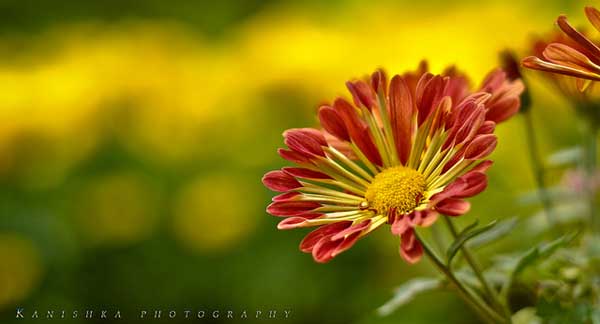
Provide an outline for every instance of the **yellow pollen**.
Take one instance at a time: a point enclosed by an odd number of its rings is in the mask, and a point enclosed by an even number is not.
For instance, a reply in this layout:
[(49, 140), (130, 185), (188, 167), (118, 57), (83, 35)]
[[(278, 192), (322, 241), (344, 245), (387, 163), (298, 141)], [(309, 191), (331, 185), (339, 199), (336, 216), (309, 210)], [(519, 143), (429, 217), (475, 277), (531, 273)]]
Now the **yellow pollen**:
[(426, 184), (425, 177), (414, 169), (401, 166), (396, 166), (384, 170), (380, 173), (376, 175), (366, 192), (365, 196), (370, 208), (374, 208), (379, 213), (385, 214), (393, 208), (400, 213), (408, 213), (418, 206), (421, 198), (426, 188)]

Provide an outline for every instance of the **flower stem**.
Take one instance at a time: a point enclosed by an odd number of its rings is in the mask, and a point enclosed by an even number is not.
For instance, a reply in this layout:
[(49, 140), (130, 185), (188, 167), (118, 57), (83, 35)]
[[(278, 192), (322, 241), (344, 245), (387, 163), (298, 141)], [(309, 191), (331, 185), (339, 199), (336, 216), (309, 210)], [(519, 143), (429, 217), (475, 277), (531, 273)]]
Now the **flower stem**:
[[(488, 281), (485, 277), (478, 262), (477, 261), (466, 244), (462, 244), (461, 249), (462, 253), (484, 289), (485, 292), (494, 305), (497, 310), (503, 312), (506, 319), (510, 322), (511, 313), (506, 303), (502, 302), (497, 292)], [(458, 234), (457, 230), (452, 221), (449, 217), (443, 217), (448, 228), (454, 238), (458, 238)]]
[(458, 290), (459, 296), (480, 315), (482, 319), (489, 323), (505, 323), (506, 321), (491, 308), (477, 295), (467, 288), (441, 260), (435, 253), (428, 243), (421, 238), (418, 233), (415, 232), (415, 234), (422, 245), (425, 253), (432, 262), (447, 278)]
[(523, 112), (523, 115), (525, 126), (525, 132), (528, 148), (527, 150), (530, 154), (530, 161), (536, 184), (538, 192), (539, 198), (543, 206), (548, 224), (551, 225), (554, 223), (555, 219), (553, 212), (553, 205), (546, 188), (545, 177), (545, 172), (538, 144), (535, 135), (531, 110)]
[(590, 126), (588, 137), (589, 140), (587, 150), (587, 160), (586, 171), (588, 178), (586, 182), (587, 184), (585, 187), (587, 192), (589, 203), (590, 220), (593, 233), (600, 234), (600, 221), (596, 212), (596, 199), (595, 188), (593, 188), (597, 164), (597, 148), (598, 142), (597, 138), (598, 134), (598, 128), (594, 126)]

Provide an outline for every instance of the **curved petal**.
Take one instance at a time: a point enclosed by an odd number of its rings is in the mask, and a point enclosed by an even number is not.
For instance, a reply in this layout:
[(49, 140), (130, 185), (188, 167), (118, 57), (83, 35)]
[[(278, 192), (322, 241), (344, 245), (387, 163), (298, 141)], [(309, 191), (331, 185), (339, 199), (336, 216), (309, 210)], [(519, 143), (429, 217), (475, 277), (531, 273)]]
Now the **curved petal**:
[(271, 190), (280, 192), (284, 192), (298, 188), (303, 186), (291, 175), (285, 172), (280, 170), (272, 171), (265, 174), (262, 179), (263, 184)]
[(403, 234), (401, 238), (400, 251), (401, 256), (405, 259), (408, 263), (413, 264), (417, 263), (420, 259), (423, 253), (423, 248), (421, 244), (416, 237), (412, 228)]
[(440, 213), (444, 215), (451, 216), (458, 216), (462, 215), (466, 213), (470, 210), (470, 203), (461, 199), (453, 198), (448, 198), (436, 204), (436, 210)]

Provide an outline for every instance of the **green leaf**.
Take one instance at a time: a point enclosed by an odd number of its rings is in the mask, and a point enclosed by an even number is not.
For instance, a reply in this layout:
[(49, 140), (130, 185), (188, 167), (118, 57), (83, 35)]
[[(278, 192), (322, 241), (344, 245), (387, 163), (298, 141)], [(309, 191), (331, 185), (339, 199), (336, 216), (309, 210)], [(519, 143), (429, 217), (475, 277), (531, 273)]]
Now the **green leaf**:
[(495, 241), (511, 232), (512, 229), (517, 225), (518, 221), (518, 217), (513, 217), (508, 219), (498, 222), (498, 224), (488, 231), (477, 236), (472, 239), (468, 242), (469, 247), (477, 248), (483, 246), (487, 244)]
[(408, 281), (395, 289), (393, 298), (377, 309), (377, 313), (381, 316), (386, 316), (392, 313), (399, 307), (408, 303), (417, 295), (424, 292), (434, 290), (440, 288), (443, 282), (441, 279), (433, 278), (415, 278)]
[(536, 262), (537, 260), (548, 257), (561, 247), (566, 245), (572, 241), (578, 233), (572, 233), (561, 236), (557, 239), (546, 244), (540, 244), (532, 248), (516, 259), (515, 265), (503, 286), (500, 294), (505, 297), (507, 296), (514, 280), (519, 274), (529, 266)]
[(489, 230), (494, 227), (497, 222), (494, 221), (482, 227), (474, 229), (477, 226), (478, 222), (476, 221), (463, 229), (458, 235), (454, 242), (451, 244), (446, 253), (447, 261), (447, 265), (450, 266), (452, 260), (460, 248), (469, 240)]
[(512, 273), (513, 277), (519, 274), (527, 267), (532, 264), (536, 261), (541, 258), (547, 257), (554, 253), (557, 249), (569, 243), (576, 235), (576, 233), (573, 233), (562, 236), (557, 239), (546, 244), (541, 244), (531, 249), (525, 253), (522, 257), (518, 259), (516, 266)]

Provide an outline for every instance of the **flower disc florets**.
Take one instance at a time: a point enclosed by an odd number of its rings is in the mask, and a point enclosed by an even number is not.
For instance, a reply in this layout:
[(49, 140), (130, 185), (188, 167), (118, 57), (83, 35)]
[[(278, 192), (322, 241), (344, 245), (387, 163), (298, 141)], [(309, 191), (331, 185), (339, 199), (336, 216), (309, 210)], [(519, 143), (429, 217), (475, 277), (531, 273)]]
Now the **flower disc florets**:
[(382, 172), (376, 175), (366, 191), (365, 197), (369, 207), (380, 213), (387, 213), (392, 210), (404, 214), (409, 212), (418, 206), (426, 188), (426, 184), (425, 177), (417, 171), (403, 166), (398, 166), (383, 170)]

